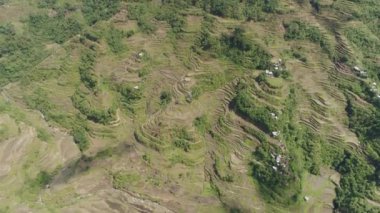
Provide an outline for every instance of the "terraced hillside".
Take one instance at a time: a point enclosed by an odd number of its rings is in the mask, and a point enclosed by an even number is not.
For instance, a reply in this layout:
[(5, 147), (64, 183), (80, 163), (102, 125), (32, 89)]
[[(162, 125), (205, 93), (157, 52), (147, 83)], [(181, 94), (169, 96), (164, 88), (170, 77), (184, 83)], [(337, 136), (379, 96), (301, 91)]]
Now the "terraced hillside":
[(380, 212), (380, 23), (380, 2), (376, 0), (212, 0), (208, 1), (196, 0), (133, 0), (0, 0), (0, 212)]

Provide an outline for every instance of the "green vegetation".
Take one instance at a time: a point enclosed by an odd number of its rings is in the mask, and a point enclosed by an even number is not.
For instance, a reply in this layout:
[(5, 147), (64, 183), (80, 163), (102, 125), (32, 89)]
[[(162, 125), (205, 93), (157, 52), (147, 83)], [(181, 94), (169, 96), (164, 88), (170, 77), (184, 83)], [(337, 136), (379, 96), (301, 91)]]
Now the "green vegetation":
[(0, 6), (6, 4), (8, 1), (9, 0), (0, 0)]
[(156, 19), (161, 21), (165, 21), (171, 26), (172, 32), (177, 33), (183, 32), (183, 30), (184, 26), (185, 28), (186, 22), (183, 16), (179, 13), (177, 7), (176, 9), (175, 5), (171, 5), (169, 6), (165, 6), (160, 8), (160, 10), (158, 10), (158, 12), (155, 17)]
[(88, 138), (86, 130), (83, 128), (77, 128), (73, 129), (71, 135), (72, 133), (74, 141), (78, 146), (81, 151), (82, 151), (86, 150), (89, 146), (90, 143)]
[(39, 172), (35, 180), (34, 179), (34, 184), (42, 188), (42, 187), (46, 187), (44, 186), (49, 183), (52, 179), (52, 175), (45, 171), (40, 171), (42, 172)]
[(202, 93), (215, 90), (225, 83), (227, 80), (227, 78), (225, 74), (223, 73), (218, 73), (212, 74), (214, 73), (208, 73), (210, 74), (206, 74), (206, 75), (204, 78), (200, 79), (200, 81), (196, 86), (192, 88), (192, 95), (193, 99), (197, 99)]
[(301, 50), (304, 50), (300, 47), (295, 47), (297, 48), (292, 48), (289, 50), (283, 51), (292, 58), (298, 59), (299, 60), (305, 63), (308, 61), (306, 57), (306, 54)]
[(175, 153), (177, 154), (172, 154), (169, 159), (170, 163), (171, 161), (171, 166), (172, 166), (176, 164), (182, 164), (190, 167), (194, 165), (194, 161), (185, 156), (184, 154), (180, 153)]
[[(64, 128), (71, 129), (72, 134), (75, 142), (82, 151), (88, 148), (89, 142), (87, 134), (87, 126), (86, 122), (81, 118), (77, 116), (73, 117), (57, 111), (57, 107), (47, 100), (49, 100), (46, 91), (40, 89), (36, 89), (33, 93), (25, 98), (26, 103), (30, 108), (35, 109), (41, 112), (47, 121), (51, 120), (63, 126)], [(37, 129), (37, 137), (44, 141), (48, 141), (51, 139), (51, 135), (47, 133), (45, 129)]]
[(204, 135), (211, 130), (211, 125), (207, 116), (205, 115), (201, 115), (203, 116), (196, 117), (194, 121), (193, 120), (193, 124), (202, 135)]
[[(362, 190), (363, 193), (359, 196), (364, 198), (364, 192), (369, 190), (368, 183), (369, 185), (372, 181), (379, 185), (380, 181), (380, 156), (379, 141), (380, 125), (379, 121), (380, 115), (379, 109), (364, 109), (355, 105), (350, 101), (349, 101), (346, 109), (349, 115), (349, 125), (352, 130), (357, 134), (363, 144), (364, 151), (365, 151), (368, 158), (365, 162), (365, 160), (358, 159), (357, 166), (365, 167), (364, 171), (368, 171), (362, 173), (363, 176), (358, 181), (360, 185), (367, 188)], [(370, 167), (374, 166), (375, 170)]]
[(52, 103), (47, 100), (49, 100), (48, 97), (47, 92), (40, 88), (38, 88), (30, 95), (25, 98), (26, 100), (27, 105), (31, 108), (35, 109), (39, 111), (44, 115), (45, 119), (49, 120), (52, 111), (55, 107)]
[(319, 12), (321, 7), (320, 2), (319, 0), (310, 0), (310, 3), (313, 8), (318, 12)]
[(297, 93), (295, 89), (291, 89), (289, 95), (284, 104), (285, 107), (279, 119), (273, 119), (269, 113), (274, 111), (264, 107), (257, 106), (257, 103), (253, 102), (246, 87), (240, 87), (234, 102), (234, 109), (245, 118), (264, 130), (265, 132), (278, 131), (281, 133), (280, 138), (280, 143), (286, 144), (286, 151), (270, 143), (264, 134), (252, 129), (245, 130), (253, 135), (260, 140), (261, 144), (254, 152), (254, 159), (252, 162), (252, 173), (254, 177), (260, 184), (260, 188), (266, 199), (288, 205), (292, 205), (301, 201), (302, 181), (305, 172), (318, 175), (322, 166), (331, 166), (339, 171), (338, 167), (341, 163), (344, 155), (341, 149), (337, 149), (309, 130), (301, 127), (294, 122), (294, 116), (297, 103)]
[[(285, 104), (285, 110), (281, 116), (281, 120), (274, 123), (277, 125), (275, 131), (281, 131), (281, 137), (288, 148), (286, 152), (284, 152), (278, 147), (271, 145), (266, 139), (261, 141), (262, 145), (254, 153), (255, 161), (253, 161), (252, 166), (253, 175), (261, 184), (260, 186), (263, 193), (268, 199), (289, 205), (299, 202), (302, 185), (301, 186), (302, 175), (306, 168), (305, 156), (309, 153), (303, 153), (302, 144), (311, 139), (302, 137), (303, 132), (302, 129), (298, 129), (291, 121), (293, 119), (294, 109), (296, 105), (295, 99), (296, 101), (295, 91), (292, 90)], [(264, 116), (270, 112), (263, 111), (261, 107), (259, 110), (254, 110), (250, 113), (261, 113), (261, 120), (256, 121), (261, 123), (265, 128), (270, 128), (269, 124), (274, 122), (272, 117)], [(244, 104), (244, 96), (242, 96), (239, 105)], [(258, 138), (264, 138), (262, 136)]]
[(97, 77), (93, 74), (92, 70), (95, 64), (96, 58), (96, 52), (88, 49), (81, 55), (79, 67), (79, 72), (81, 80), (86, 87), (93, 91), (97, 91), (97, 83), (98, 85)]
[(6, 36), (12, 36), (16, 35), (16, 33), (13, 25), (9, 23), (5, 24), (0, 25), (0, 34)]
[(67, 19), (64, 14), (58, 14), (54, 17), (50, 17), (46, 15), (31, 15), (27, 21), (29, 27), (31, 32), (38, 36), (51, 40), (58, 43), (62, 43), (68, 40), (68, 39), (81, 32), (82, 27), (80, 23), (75, 19), (68, 17)]
[(118, 12), (120, 5), (120, 0), (84, 0), (83, 2), (83, 6), (82, 10), (85, 18), (90, 25), (94, 24), (99, 21), (104, 20), (106, 20), (110, 18), (117, 12)]
[(266, 69), (270, 64), (270, 60), (271, 56), (261, 47), (248, 39), (248, 37), (244, 34), (244, 30), (241, 28), (235, 28), (232, 34), (228, 35), (224, 34), (221, 39), (222, 53), (229, 58), (234, 62), (245, 67), (259, 69)]
[(195, 48), (199, 47), (201, 50), (206, 51), (211, 50), (213, 47), (215, 52), (219, 47), (219, 43), (217, 39), (218, 38), (214, 38), (209, 31), (205, 26), (202, 26), (202, 30), (199, 33), (195, 42), (194, 48)]
[(342, 211), (363, 212), (376, 212), (376, 209), (370, 207), (364, 202), (366, 202), (363, 198), (373, 193), (373, 187), (376, 185), (371, 180), (374, 173), (374, 168), (368, 164), (365, 160), (361, 159), (350, 153), (345, 153), (344, 158), (340, 164), (337, 168), (337, 170), (342, 176), (340, 183), (340, 186), (337, 190), (337, 197), (334, 202), (336, 208)]
[(192, 136), (189, 134), (185, 128), (181, 128), (177, 130), (176, 130), (174, 134), (174, 144), (176, 147), (181, 149), (185, 151), (186, 152), (190, 151), (190, 143), (194, 140)]
[(120, 85), (118, 88), (118, 90), (121, 95), (121, 103), (129, 110), (133, 112), (134, 112), (133, 108), (133, 104), (142, 98), (142, 93), (141, 89), (136, 89), (131, 87), (127, 85)]
[(43, 8), (52, 8), (56, 5), (57, 1), (58, 0), (39, 0), (38, 5), (38, 7)]
[(106, 41), (110, 48), (113, 53), (118, 53), (122, 52), (126, 47), (124, 43), (123, 45), (122, 39), (124, 38), (125, 34), (123, 31), (113, 28), (115, 27), (110, 27), (109, 31), (106, 36)]
[(32, 196), (39, 193), (41, 189), (42, 190), (43, 189), (51, 182), (54, 175), (55, 174), (42, 170), (44, 171), (40, 171), (35, 178), (29, 178), (26, 183), (23, 189), (22, 188), (21, 196), (25, 199), (32, 199)]
[(153, 20), (154, 15), (155, 7), (150, 4), (131, 4), (133, 5), (129, 5), (130, 10), (129, 8), (128, 18), (132, 20), (136, 20), (140, 30), (145, 33), (149, 33), (148, 34), (152, 33), (156, 30), (156, 26), (154, 24), (152, 18)]
[(271, 13), (276, 12), (279, 6), (278, 0), (259, 0), (255, 1), (251, 0), (246, 1), (228, 0), (221, 0), (201, 1), (193, 1), (193, 5), (194, 4), (202, 8), (206, 11), (211, 13), (211, 14), (223, 17), (228, 17), (238, 19), (245, 19), (249, 20), (262, 21), (266, 17), (265, 13)]
[[(294, 118), (294, 98), (287, 99), (286, 110), (282, 115), (282, 124), (287, 124), (282, 126), (282, 138), (286, 141), (288, 153), (281, 153), (281, 151), (262, 140), (262, 145), (254, 153), (255, 158), (254, 162), (258, 161), (261, 163), (253, 163), (253, 175), (262, 184), (264, 192), (272, 198), (283, 203), (291, 202), (285, 198), (291, 198), (292, 202), (296, 202), (300, 197), (296, 195), (300, 192), (300, 181), (305, 170), (313, 174), (319, 174), (319, 170), (322, 165), (327, 165), (335, 169), (342, 175), (339, 188), (337, 188), (337, 197), (334, 202), (335, 208), (341, 211), (371, 212), (376, 210), (367, 205), (364, 198), (372, 194), (375, 184), (379, 179), (376, 175), (375, 168), (370, 164), (379, 165), (379, 153), (374, 150), (377, 150), (379, 126), (376, 119), (369, 119), (374, 116), (359, 109), (353, 108), (353, 105), (349, 104), (348, 109), (350, 117), (350, 125), (365, 143), (367, 155), (372, 157), (368, 161), (359, 157), (351, 151), (346, 149), (339, 149), (326, 143), (314, 134), (309, 131), (297, 128), (293, 122), (291, 122)], [(276, 156), (291, 156), (288, 163), (289, 167), (275, 161)], [(290, 197), (285, 194), (292, 192)]]
[(1, 59), (0, 68), (0, 85), (4, 85), (10, 82), (22, 79), (30, 70), (33, 70), (34, 66), (37, 64), (47, 56), (46, 52), (42, 46), (41, 42), (30, 36), (28, 34), (22, 35), (15, 34), (14, 26), (10, 24), (5, 25), (1, 25), (0, 42), (0, 55)]
[(379, 39), (374, 36), (372, 36), (367, 30), (367, 32), (360, 28), (355, 27), (357, 28), (350, 27), (345, 30), (345, 34), (350, 41), (363, 51), (364, 54), (368, 56), (376, 54), (380, 54), (380, 43)]
[(320, 31), (317, 27), (313, 26), (310, 25), (304, 22), (298, 21), (290, 21), (292, 22), (284, 23), (284, 26), (286, 30), (284, 37), (287, 40), (308, 40), (319, 45), (324, 51), (332, 57), (334, 53), (332, 48), (325, 36)]
[(99, 123), (106, 124), (113, 120), (116, 112), (116, 108), (112, 107), (108, 109), (97, 109), (92, 106), (90, 102), (86, 99), (86, 95), (78, 89), (74, 94), (71, 99), (75, 108), (76, 108), (84, 115), (90, 120)]
[(139, 176), (136, 174), (130, 174), (124, 171), (119, 171), (113, 174), (112, 175), (113, 179), (112, 183), (114, 188), (117, 189), (123, 189), (133, 185), (133, 184), (139, 180)]
[(167, 91), (163, 91), (162, 93), (161, 91), (160, 98), (160, 105), (164, 106), (170, 103), (172, 99), (172, 97), (171, 93)]
[(141, 3), (137, 4), (133, 3), (129, 5), (130, 11), (129, 9), (128, 18), (132, 20), (136, 20), (140, 30), (145, 33), (149, 34), (154, 32), (157, 28), (154, 22), (157, 21), (163, 21), (167, 22), (170, 26), (173, 33), (177, 34), (183, 32), (183, 28), (186, 26), (186, 22), (183, 16), (178, 9), (178, 5), (170, 2), (164, 2), (164, 4), (159, 7), (153, 4), (145, 3)]
[[(371, 31), (362, 26), (358, 27), (348, 27), (344, 30), (344, 34), (353, 46), (360, 51), (363, 56), (362, 63), (369, 73), (371, 75), (376, 76), (378, 80), (380, 78), (380, 74), (379, 70), (380, 66), (376, 61), (378, 56), (380, 53), (380, 42), (379, 38), (372, 34)], [(374, 95), (368, 95), (367, 96), (371, 97)], [(352, 64), (355, 62), (351, 62)], [(370, 99), (372, 98), (367, 98)]]
[(244, 89), (239, 91), (233, 101), (233, 105), (235, 110), (244, 117), (248, 119), (248, 120), (252, 122), (264, 131), (264, 132), (269, 133), (277, 130), (278, 126), (274, 119), (272, 118), (271, 113), (272, 113), (276, 112), (274, 110), (269, 108), (270, 107), (265, 107), (258, 105), (258, 103), (253, 99), (252, 98), (248, 89)]
[(223, 161), (222, 158), (220, 158), (216, 157), (215, 161), (213, 166), (216, 173), (221, 179), (222, 180), (226, 182), (233, 182), (234, 180), (234, 178), (232, 174), (230, 174), (228, 170), (229, 170), (226, 164), (227, 163)]
[(41, 140), (47, 142), (51, 141), (52, 137), (48, 131), (42, 128), (38, 128), (40, 129), (37, 129), (37, 137)]
[[(138, 209), (167, 209), (166, 203), (186, 203), (173, 207), (172, 211), (183, 212), (190, 205), (193, 212), (296, 212), (323, 211), (348, 212), (379, 212), (380, 160), (380, 99), (379, 26), (380, 3), (376, 0), (339, 0), (333, 1), (309, 0), (165, 0), (159, 1), (137, 0), (38, 0), (32, 1), (0, 0), (0, 159), (1, 193), (0, 211), (15, 212), (19, 211), (54, 212), (64, 210), (98, 210), (92, 201), (103, 201), (112, 186), (116, 191), (103, 207), (126, 209), (127, 205), (139, 203)], [(354, 65), (368, 72), (366, 78), (354, 72)], [(113, 185), (97, 184), (111, 179)], [(160, 196), (169, 193), (174, 196)]]

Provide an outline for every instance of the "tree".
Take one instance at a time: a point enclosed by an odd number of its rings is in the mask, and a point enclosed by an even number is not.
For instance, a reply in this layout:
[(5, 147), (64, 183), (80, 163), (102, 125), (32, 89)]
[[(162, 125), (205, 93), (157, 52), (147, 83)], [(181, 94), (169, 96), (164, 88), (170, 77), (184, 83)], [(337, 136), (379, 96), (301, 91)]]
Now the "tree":
[(82, 9), (84, 16), (89, 24), (92, 25), (101, 20), (106, 20), (112, 17), (118, 11), (120, 4), (120, 0), (84, 0)]

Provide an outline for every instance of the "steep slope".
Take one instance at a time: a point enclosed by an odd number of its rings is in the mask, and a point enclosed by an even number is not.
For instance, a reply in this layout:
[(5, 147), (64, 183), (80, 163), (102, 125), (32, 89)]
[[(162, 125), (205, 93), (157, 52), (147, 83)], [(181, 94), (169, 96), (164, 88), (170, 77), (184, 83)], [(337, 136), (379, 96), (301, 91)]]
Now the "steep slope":
[(0, 211), (9, 212), (279, 212), (378, 212), (380, 199), (378, 195), (380, 151), (380, 116), (379, 69), (380, 47), (378, 17), (380, 5), (376, 0), (260, 1), (144, 1), (6, 0), (0, 3)]

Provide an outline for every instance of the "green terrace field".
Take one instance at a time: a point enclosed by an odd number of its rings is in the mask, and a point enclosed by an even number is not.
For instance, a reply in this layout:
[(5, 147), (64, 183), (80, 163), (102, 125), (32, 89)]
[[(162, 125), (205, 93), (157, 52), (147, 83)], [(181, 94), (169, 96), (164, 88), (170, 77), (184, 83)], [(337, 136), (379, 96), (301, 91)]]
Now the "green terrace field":
[(257, 212), (380, 212), (380, 1), (376, 0), (168, 0), (0, 0), (0, 212)]

